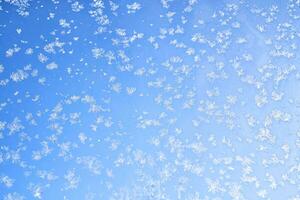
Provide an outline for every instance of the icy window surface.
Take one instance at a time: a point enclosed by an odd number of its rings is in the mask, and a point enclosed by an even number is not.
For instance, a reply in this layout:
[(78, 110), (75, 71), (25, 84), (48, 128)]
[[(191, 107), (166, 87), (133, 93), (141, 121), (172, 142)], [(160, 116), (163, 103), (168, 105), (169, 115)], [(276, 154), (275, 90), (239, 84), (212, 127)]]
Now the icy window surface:
[(300, 0), (279, 1), (275, 0), (226, 0), (222, 1), (208, 0), (0, 0), (0, 200), (173, 200), (177, 199), (186, 200), (300, 200), (300, 52)]

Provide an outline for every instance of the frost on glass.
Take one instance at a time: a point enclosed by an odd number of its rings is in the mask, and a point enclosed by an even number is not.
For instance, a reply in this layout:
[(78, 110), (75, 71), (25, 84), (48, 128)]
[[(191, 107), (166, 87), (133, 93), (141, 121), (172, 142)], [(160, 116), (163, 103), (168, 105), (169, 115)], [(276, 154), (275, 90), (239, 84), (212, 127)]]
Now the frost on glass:
[(274, 1), (231, 0), (225, 1), (195, 0), (125, 0), (121, 1), (113, 0), (0, 0), (0, 199), (7, 200), (55, 199), (70, 200), (96, 200), (100, 199), (117, 200), (172, 200), (176, 199), (197, 200), (251, 200), (255, 199), (282, 200), (300, 200), (300, 128), (299, 124), (300, 110), (300, 74), (298, 48), (300, 41), (300, 0)]

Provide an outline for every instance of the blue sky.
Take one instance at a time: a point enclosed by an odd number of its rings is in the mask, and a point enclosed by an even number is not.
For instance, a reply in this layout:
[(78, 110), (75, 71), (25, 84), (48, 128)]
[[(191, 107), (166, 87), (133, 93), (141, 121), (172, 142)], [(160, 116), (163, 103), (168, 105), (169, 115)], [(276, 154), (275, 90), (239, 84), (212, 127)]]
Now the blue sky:
[(0, 195), (3, 200), (44, 199), (81, 200), (116, 199), (167, 200), (179, 199), (194, 200), (243, 200), (250, 199), (299, 200), (300, 179), (299, 154), (300, 143), (299, 124), (299, 58), (298, 54), (300, 6), (298, 1), (252, 1), (248, 0), (230, 1), (191, 0), (187, 1), (171, 0), (136, 1), (96, 0), (87, 1), (71, 0), (62, 1), (0, 0)]

